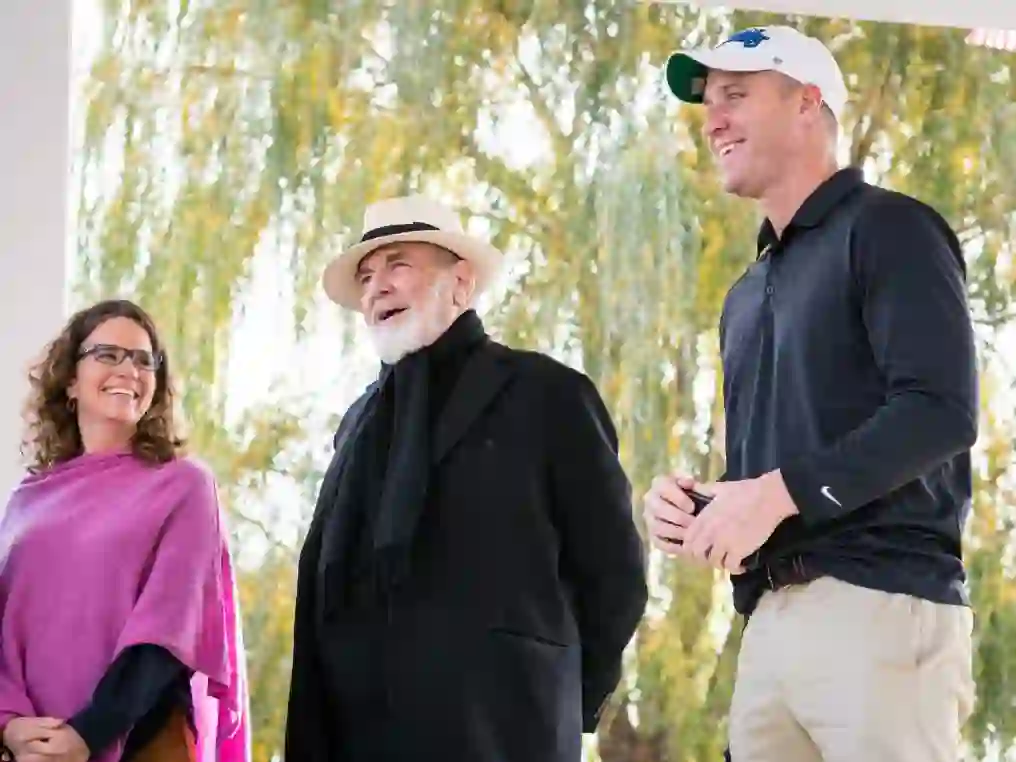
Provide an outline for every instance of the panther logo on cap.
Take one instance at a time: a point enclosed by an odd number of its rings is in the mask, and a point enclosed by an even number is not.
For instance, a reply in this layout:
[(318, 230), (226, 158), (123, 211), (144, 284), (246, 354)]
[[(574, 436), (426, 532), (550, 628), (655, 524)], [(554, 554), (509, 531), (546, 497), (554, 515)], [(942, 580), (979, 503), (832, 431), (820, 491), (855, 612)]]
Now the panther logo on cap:
[(721, 47), (729, 43), (739, 43), (746, 48), (757, 48), (761, 43), (770, 39), (765, 33), (764, 28), (751, 28), (743, 30), (732, 35), (719, 46)]

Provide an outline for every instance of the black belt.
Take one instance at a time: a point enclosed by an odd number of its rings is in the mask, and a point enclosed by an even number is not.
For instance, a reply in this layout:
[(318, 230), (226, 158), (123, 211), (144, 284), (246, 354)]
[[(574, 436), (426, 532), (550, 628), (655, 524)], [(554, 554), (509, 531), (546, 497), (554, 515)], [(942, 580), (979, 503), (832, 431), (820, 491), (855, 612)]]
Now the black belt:
[(749, 619), (762, 596), (767, 592), (773, 592), (794, 586), (805, 585), (827, 575), (815, 567), (811, 561), (806, 561), (801, 554), (793, 554), (765, 562), (760, 560), (760, 555), (757, 551), (744, 561), (747, 574), (752, 574), (752, 596), (746, 603), (744, 624), (746, 628)]
[(788, 587), (807, 584), (824, 576), (824, 573), (815, 568), (800, 555), (796, 554), (767, 563), (761, 564), (759, 570), (763, 573), (766, 591), (776, 591)]

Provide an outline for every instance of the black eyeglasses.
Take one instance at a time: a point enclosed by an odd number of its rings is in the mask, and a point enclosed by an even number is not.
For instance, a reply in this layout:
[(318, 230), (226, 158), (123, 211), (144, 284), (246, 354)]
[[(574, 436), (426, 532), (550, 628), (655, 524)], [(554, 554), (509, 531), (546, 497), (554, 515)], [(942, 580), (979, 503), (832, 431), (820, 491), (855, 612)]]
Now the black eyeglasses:
[(128, 358), (135, 367), (141, 370), (154, 371), (160, 366), (162, 359), (162, 354), (143, 349), (131, 349), (109, 344), (98, 344), (82, 349), (79, 354), (79, 359), (91, 356), (97, 361), (109, 366), (118, 366)]

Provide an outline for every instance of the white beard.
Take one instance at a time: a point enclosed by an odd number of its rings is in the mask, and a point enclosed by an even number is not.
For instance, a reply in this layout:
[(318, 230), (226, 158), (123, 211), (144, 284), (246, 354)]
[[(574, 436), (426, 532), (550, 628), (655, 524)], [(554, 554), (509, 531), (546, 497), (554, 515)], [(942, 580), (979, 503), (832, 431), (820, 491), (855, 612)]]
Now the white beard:
[(399, 316), (391, 319), (398, 322), (391, 326), (380, 324), (367, 327), (369, 338), (382, 363), (394, 364), (406, 356), (435, 342), (448, 329), (456, 315), (447, 311), (447, 304), (451, 302), (451, 293), (454, 283), (454, 277), (440, 277), (418, 305)]

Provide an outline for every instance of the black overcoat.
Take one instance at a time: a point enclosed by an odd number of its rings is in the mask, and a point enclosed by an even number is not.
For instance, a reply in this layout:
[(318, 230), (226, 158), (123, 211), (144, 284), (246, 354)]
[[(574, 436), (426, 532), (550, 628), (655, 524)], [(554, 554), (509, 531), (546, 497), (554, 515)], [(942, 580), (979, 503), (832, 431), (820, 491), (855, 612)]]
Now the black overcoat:
[(647, 598), (643, 546), (632, 517), (631, 487), (618, 461), (615, 429), (596, 389), (588, 377), (542, 354), (513, 350), (488, 340), (469, 357), (433, 429), (431, 477), (427, 500), (413, 542), (409, 577), (389, 603), (373, 613), (335, 611), (320, 614), (318, 562), (322, 524), (333, 507), (334, 480), (372, 387), (347, 412), (336, 436), (336, 449), (300, 559), (296, 609), (294, 662), (286, 738), (286, 762), (580, 762), (581, 733), (595, 730), (604, 703), (618, 683), (623, 652), (643, 613)]

